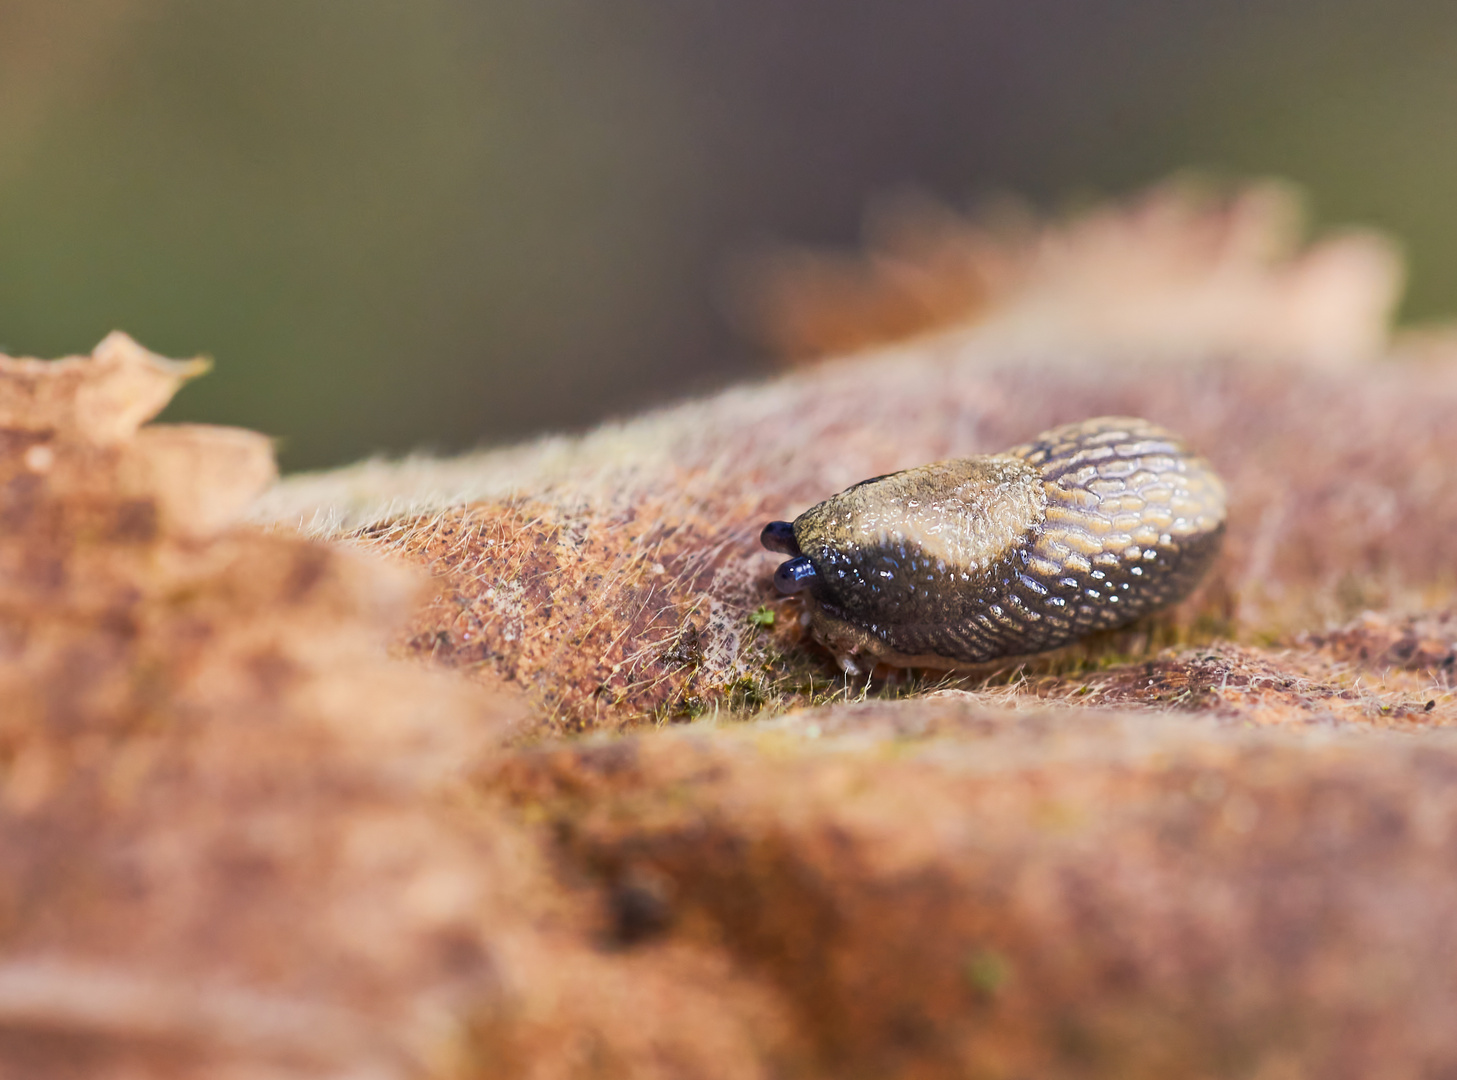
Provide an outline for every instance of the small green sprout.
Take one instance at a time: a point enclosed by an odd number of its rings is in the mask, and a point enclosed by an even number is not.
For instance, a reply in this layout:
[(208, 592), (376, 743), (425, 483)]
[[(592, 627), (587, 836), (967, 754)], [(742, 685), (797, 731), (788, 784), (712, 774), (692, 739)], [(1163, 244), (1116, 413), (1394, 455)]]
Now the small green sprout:
[(748, 616), (749, 623), (756, 626), (771, 627), (775, 624), (775, 613), (766, 606), (761, 606)]

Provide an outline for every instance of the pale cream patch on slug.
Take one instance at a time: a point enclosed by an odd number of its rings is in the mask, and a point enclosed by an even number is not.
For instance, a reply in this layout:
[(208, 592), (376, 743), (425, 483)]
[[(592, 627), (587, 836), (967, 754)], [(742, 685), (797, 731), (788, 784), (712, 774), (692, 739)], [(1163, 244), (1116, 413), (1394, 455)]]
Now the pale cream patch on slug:
[(1048, 504), (1040, 471), (1026, 462), (1003, 454), (923, 465), (848, 489), (806, 512), (795, 523), (796, 537), (807, 555), (831, 546), (843, 550), (905, 550), (945, 567), (970, 572), (984, 570), (1003, 556), (1042, 521)]

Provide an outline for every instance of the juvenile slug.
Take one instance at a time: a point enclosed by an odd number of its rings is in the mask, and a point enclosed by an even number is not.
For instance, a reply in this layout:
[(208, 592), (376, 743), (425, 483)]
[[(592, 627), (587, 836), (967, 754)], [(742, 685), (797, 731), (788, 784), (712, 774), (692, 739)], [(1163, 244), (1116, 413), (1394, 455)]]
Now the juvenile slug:
[(780, 593), (808, 592), (811, 629), (849, 674), (867, 671), (876, 664), (949, 668), (1057, 648), (1090, 632), (1123, 625), (1184, 598), (1201, 579), (1221, 544), (1225, 519), (1224, 485), (1205, 460), (1188, 452), (1175, 435), (1140, 418), (1105, 417), (1056, 428), (1006, 452), (931, 464), (863, 481), (802, 513), (794, 522), (772, 521), (761, 532), (763, 546), (794, 557), (780, 565), (773, 578)]

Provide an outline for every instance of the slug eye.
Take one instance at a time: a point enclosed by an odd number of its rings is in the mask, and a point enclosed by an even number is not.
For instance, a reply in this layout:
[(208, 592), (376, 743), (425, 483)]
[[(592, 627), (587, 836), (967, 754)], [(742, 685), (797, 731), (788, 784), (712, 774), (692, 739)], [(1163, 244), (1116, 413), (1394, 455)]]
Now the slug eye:
[(808, 589), (817, 579), (817, 573), (811, 561), (806, 557), (802, 556), (785, 562), (779, 566), (774, 575), (774, 584), (780, 593), (789, 595)]
[(769, 550), (797, 557), (802, 554), (794, 535), (792, 523), (784, 521), (770, 521), (761, 532), (760, 539), (762, 546)]

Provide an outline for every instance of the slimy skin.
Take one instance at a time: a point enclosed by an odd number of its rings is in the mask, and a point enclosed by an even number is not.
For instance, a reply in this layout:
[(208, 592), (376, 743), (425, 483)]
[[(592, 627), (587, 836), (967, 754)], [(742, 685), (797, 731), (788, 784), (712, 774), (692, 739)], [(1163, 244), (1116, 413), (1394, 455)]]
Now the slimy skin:
[(1203, 576), (1221, 545), (1225, 522), (1225, 488), (1206, 460), (1189, 453), (1175, 435), (1142, 419), (1107, 417), (1059, 427), (1007, 452), (927, 465), (862, 482), (802, 513), (793, 523), (771, 521), (760, 536), (765, 547), (794, 556), (775, 572), (775, 585), (784, 593), (807, 591), (812, 634), (833, 652), (846, 673), (868, 672), (876, 663), (949, 669), (1058, 648), (1096, 630), (1114, 629), (1185, 598)]

